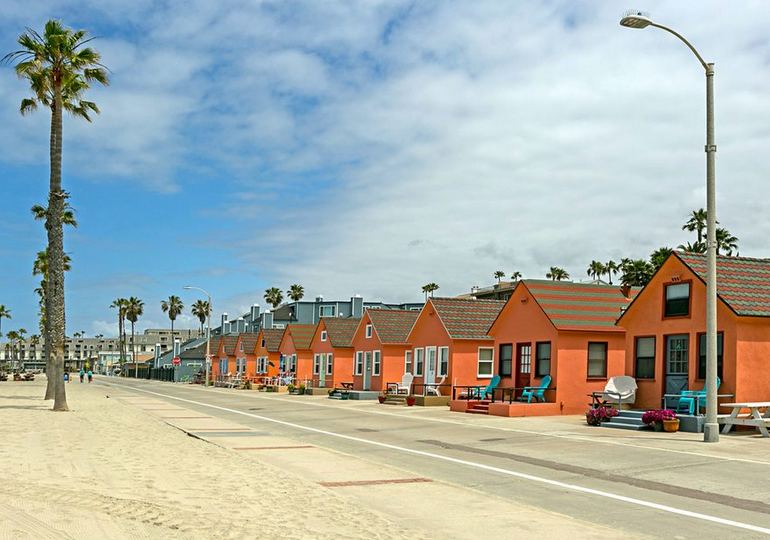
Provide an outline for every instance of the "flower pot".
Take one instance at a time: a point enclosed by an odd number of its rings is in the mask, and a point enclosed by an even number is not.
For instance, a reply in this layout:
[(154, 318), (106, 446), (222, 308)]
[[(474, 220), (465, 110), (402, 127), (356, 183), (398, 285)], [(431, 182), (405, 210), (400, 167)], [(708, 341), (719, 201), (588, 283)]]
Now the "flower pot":
[(663, 428), (665, 432), (678, 432), (680, 423), (679, 419), (673, 419), (671, 420), (663, 420)]
[(663, 430), (663, 422), (659, 421), (655, 421), (652, 425), (654, 431), (657, 432), (662, 432)]
[(381, 395), (377, 397), (380, 404), (384, 403), (386, 399), (386, 396)]
[(412, 406), (414, 405), (416, 400), (415, 399), (414, 397), (407, 397), (406, 402), (408, 406)]
[(590, 414), (586, 413), (586, 421), (589, 426), (598, 426), (600, 425), (600, 421), (597, 417), (593, 416)]

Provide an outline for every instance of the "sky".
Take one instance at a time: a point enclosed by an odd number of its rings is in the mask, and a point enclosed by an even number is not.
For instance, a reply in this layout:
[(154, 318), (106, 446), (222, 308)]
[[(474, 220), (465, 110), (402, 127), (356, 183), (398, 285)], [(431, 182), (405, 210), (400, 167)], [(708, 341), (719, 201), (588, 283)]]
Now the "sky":
[[(637, 8), (686, 35), (708, 61), (715, 61), (718, 220), (740, 239), (740, 255), (770, 258), (767, 210), (770, 139), (770, 41), (767, 37), (770, 15), (765, 2), (666, 1), (625, 5), (616, 1), (299, 1), (3, 0), (0, 52), (12, 51), (25, 27), (40, 29), (49, 17), (89, 31), (110, 72), (111, 85), (88, 92), (103, 112), (90, 123), (64, 117), (63, 179), (80, 226), (66, 230), (65, 247), (73, 262), (66, 279), (68, 333), (116, 335), (115, 297), (138, 296), (146, 305), (138, 329), (168, 326), (159, 301), (175, 293), (189, 306), (198, 298), (181, 287), (195, 284), (212, 292), (215, 315), (244, 313), (255, 302), (265, 307), (264, 289), (302, 283), (308, 297), (347, 298), (358, 293), (368, 300), (416, 301), (425, 282), (438, 283), (438, 295), (452, 296), (492, 283), (495, 270), (541, 279), (552, 265), (563, 267), (576, 279), (585, 279), (589, 261), (646, 257), (659, 246), (675, 247), (693, 237), (680, 229), (691, 210), (705, 206), (705, 117), (703, 68), (681, 42), (659, 29), (629, 30), (617, 25), (626, 8)], [(33, 220), (28, 208), (47, 199), (49, 118), (44, 109), (22, 118), (17, 107), (29, 91), (8, 65), (0, 67), (0, 258), (3, 262), (0, 301), (13, 312), (3, 329), (37, 329), (37, 279), (30, 274), (35, 253), (46, 245), (43, 225)], [(197, 327), (187, 308), (176, 327)]]

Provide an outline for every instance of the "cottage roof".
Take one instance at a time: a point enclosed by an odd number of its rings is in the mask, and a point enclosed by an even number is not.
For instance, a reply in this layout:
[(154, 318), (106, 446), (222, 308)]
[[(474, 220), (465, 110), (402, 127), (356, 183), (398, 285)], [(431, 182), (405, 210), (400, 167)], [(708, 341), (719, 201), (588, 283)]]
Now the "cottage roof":
[(453, 339), (490, 339), (487, 333), (489, 328), (506, 302), (499, 300), (470, 299), (456, 298), (432, 298), (430, 300), (449, 335)]
[[(759, 316), (766, 317), (770, 316), (770, 259), (764, 259), (741, 257), (731, 257), (717, 256), (717, 293), (719, 297), (737, 316)], [(678, 257), (695, 275), (705, 283), (706, 273), (706, 255), (692, 253), (674, 252), (674, 256)]]
[(309, 349), (315, 331), (316, 325), (314, 324), (290, 324), (287, 328), (288, 333), (291, 335), (295, 349), (302, 350)]
[[(195, 347), (182, 351), (179, 355), (181, 359), (205, 359), (206, 347), (206, 342), (204, 341), (203, 343)], [(212, 341), (212, 348), (213, 346), (213, 339)], [(213, 348), (210, 350), (215, 351)]]
[(332, 347), (351, 347), (354, 334), (357, 327), (361, 319), (357, 318), (322, 317), (321, 319), (324, 323)]
[(560, 330), (601, 331), (625, 331), (615, 325), (622, 312), (622, 308), (628, 306), (640, 289), (632, 288), (626, 297), (618, 286), (589, 283), (591, 284), (548, 280), (534, 280), (529, 279), (521, 281), (556, 328)]
[(238, 339), (238, 335), (226, 335), (221, 337), (221, 341), (224, 342), (224, 346), (225, 354), (230, 355), (235, 354), (235, 349)]
[(264, 329), (262, 333), (263, 333), (265, 342), (265, 348), (270, 352), (278, 352), (280, 347), (281, 340), (285, 331), (284, 329)]
[(395, 310), (367, 309), (367, 313), (374, 329), (381, 343), (400, 344), (407, 343), (407, 338), (420, 312), (413, 310)]

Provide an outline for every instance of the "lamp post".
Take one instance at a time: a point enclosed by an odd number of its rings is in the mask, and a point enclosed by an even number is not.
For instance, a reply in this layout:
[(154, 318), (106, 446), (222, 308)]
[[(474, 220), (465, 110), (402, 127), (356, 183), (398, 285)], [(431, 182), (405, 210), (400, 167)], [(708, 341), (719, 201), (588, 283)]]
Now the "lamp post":
[(206, 346), (205, 369), (205, 387), (208, 388), (209, 384), (211, 363), (210, 346), (210, 318), (212, 307), (211, 295), (205, 290), (201, 288), (193, 286), (184, 286), (183, 289), (188, 290), (198, 290), (207, 296), (208, 308), (206, 321)]
[(706, 80), (706, 146), (707, 224), (707, 264), (706, 283), (707, 287), (706, 306), (706, 341), (707, 345), (706, 356), (706, 419), (704, 427), (704, 442), (719, 442), (719, 426), (717, 420), (717, 337), (716, 329), (717, 317), (716, 221), (715, 157), (713, 91), (714, 63), (707, 63), (693, 46), (681, 35), (668, 27), (654, 22), (646, 15), (640, 12), (629, 12), (620, 20), (620, 25), (629, 28), (641, 29), (651, 26), (666, 31), (678, 38), (691, 50), (705, 70)]

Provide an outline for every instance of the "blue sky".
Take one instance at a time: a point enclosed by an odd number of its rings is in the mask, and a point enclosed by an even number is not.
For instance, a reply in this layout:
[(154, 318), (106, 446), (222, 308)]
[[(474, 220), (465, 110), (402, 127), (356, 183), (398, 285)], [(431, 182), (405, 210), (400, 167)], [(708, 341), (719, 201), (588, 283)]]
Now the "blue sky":
[[(65, 118), (64, 179), (81, 225), (65, 237), (74, 268), (67, 276), (68, 331), (114, 334), (112, 298), (135, 295), (148, 305), (140, 327), (165, 325), (158, 303), (170, 294), (181, 294), (188, 305), (196, 298), (180, 289), (189, 282), (214, 293), (216, 313), (245, 311), (269, 287), (303, 283), (307, 294), (406, 301), (420, 299), (420, 285), (434, 280), (448, 296), (491, 282), (495, 269), (541, 278), (550, 265), (561, 265), (580, 280), (590, 260), (644, 256), (661, 245), (675, 246), (690, 238), (679, 229), (688, 211), (703, 205), (703, 74), (685, 47), (661, 32), (623, 30), (616, 24), (625, 7), (615, 2), (375, 1), (199, 2), (126, 0), (26, 2), (6, 0), (0, 27), (0, 51), (11, 51), (24, 26), (40, 28), (48, 17), (91, 31), (112, 75), (112, 86), (90, 93), (103, 110), (91, 125)], [(770, 47), (766, 34), (770, 13), (761, 1), (730, 5), (689, 1), (634, 4), (685, 33), (717, 67), (719, 220), (741, 239), (741, 254), (766, 257), (770, 223), (764, 218), (768, 176)], [(0, 254), (4, 263), (0, 300), (15, 316), (4, 328), (37, 328), (32, 260), (45, 241), (42, 224), (32, 221), (28, 207), (44, 201), (47, 187), (48, 118), (44, 111), (21, 119), (16, 108), (26, 89), (7, 66), (0, 69), (0, 176), (4, 203), (0, 219)], [(193, 325), (188, 313), (180, 324)]]

